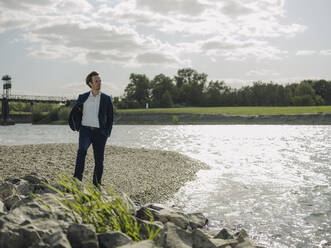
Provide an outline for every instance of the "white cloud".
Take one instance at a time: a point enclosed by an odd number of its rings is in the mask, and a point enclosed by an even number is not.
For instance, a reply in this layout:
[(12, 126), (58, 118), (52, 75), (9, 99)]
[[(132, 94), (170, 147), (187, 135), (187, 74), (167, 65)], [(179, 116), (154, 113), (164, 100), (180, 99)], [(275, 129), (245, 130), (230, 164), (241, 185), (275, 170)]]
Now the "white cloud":
[[(76, 83), (71, 83), (64, 85), (60, 86), (58, 90), (57, 95), (65, 96), (70, 97), (76, 99), (77, 97), (77, 93), (82, 92), (86, 92), (90, 90), (90, 88), (84, 83), (86, 82), (74, 82)], [(114, 96), (118, 96), (122, 94), (126, 85), (126, 83), (122, 83), (118, 84), (119, 83), (108, 82), (102, 81), (101, 87), (103, 92), (110, 95)]]
[(265, 59), (271, 60), (280, 59), (287, 55), (287, 52), (270, 45), (269, 46), (267, 42), (254, 39), (244, 40), (238, 40), (230, 38), (218, 37), (213, 37), (215, 38), (204, 40), (198, 41), (194, 43), (181, 43), (180, 46), (183, 52), (190, 53), (199, 53), (208, 56), (213, 62), (216, 57), (222, 57), (228, 60), (232, 60), (241, 61), (245, 60), (249, 58), (254, 58), (258, 60)]
[(313, 50), (300, 50), (296, 52), (296, 55), (301, 56), (317, 55), (330, 56), (331, 54), (331, 49), (327, 49), (329, 50), (319, 50), (321, 51)]
[(264, 70), (259, 69), (258, 70), (254, 70), (248, 71), (245, 75), (249, 77), (258, 77), (271, 78), (279, 75), (279, 73), (271, 70), (262, 69)]
[(321, 49), (320, 54), (326, 56), (331, 56), (331, 49), (327, 50), (322, 50)]
[(201, 3), (197, 0), (164, 0), (160, 1), (150, 0), (136, 0), (136, 5), (137, 9), (144, 8), (145, 8), (153, 12), (155, 12), (163, 14), (167, 14), (172, 13), (170, 14), (190, 15), (188, 16), (195, 15), (200, 15), (204, 10), (204, 9), (208, 6), (202, 3)]
[(79, 0), (20, 0), (1, 0), (0, 5), (0, 33), (10, 29), (19, 29), (23, 31), (25, 40), (31, 44), (29, 51), (32, 56), (40, 58), (62, 58), (84, 63), (91, 61), (117, 63), (127, 66), (152, 65), (160, 64), (168, 66), (179, 66), (185, 64), (191, 64), (186, 55), (199, 53), (209, 56), (213, 60), (220, 56), (228, 60), (243, 60), (253, 57), (259, 59), (278, 59), (283, 57), (287, 52), (270, 45), (265, 38), (279, 37), (291, 37), (305, 30), (304, 26), (294, 23), (282, 23), (281, 19), (284, 15), (284, 0), (248, 0), (244, 2), (237, 0), (165, 0), (161, 1), (149, 0), (106, 1), (102, 0), (95, 1)]
[(317, 53), (317, 51), (311, 50), (300, 50), (296, 52), (296, 55), (301, 56), (313, 55)]

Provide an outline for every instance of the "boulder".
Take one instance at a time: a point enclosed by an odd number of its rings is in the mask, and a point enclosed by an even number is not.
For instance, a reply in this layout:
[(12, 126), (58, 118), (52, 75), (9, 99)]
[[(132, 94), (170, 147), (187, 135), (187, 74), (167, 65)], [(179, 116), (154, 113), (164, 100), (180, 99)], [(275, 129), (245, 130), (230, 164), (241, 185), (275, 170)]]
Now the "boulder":
[(18, 226), (18, 225), (7, 224), (5, 227), (1, 228), (0, 233), (0, 247), (3, 248), (24, 248), (29, 247), (36, 243), (39, 243), (41, 240), (42, 231), (38, 230), (32, 225), (31, 224)]
[(13, 184), (17, 185), (20, 184), (21, 180), (22, 179), (12, 178), (9, 178), (5, 179), (5, 181), (10, 183)]
[(160, 221), (163, 223), (171, 222), (177, 225), (183, 229), (185, 229), (189, 226), (189, 222), (188, 217), (187, 215), (179, 211), (174, 210), (176, 209), (166, 207), (159, 204), (148, 204), (137, 211), (137, 216), (138, 218), (150, 221), (152, 216), (154, 220)]
[(97, 235), (97, 236), (99, 243), (99, 247), (102, 248), (116, 248), (116, 247), (128, 244), (132, 244), (133, 242), (130, 237), (125, 234), (121, 232), (115, 231), (117, 232), (113, 232), (101, 233)]
[(146, 241), (136, 242), (135, 243), (122, 246), (118, 247), (119, 248), (158, 248), (154, 242), (150, 240), (144, 240)]
[(43, 240), (37, 243), (28, 248), (71, 248), (71, 246), (66, 236), (63, 232), (57, 232), (50, 235), (45, 235), (43, 238)]
[(143, 236), (143, 237), (149, 238), (149, 232), (151, 231), (155, 233), (159, 228), (158, 235), (159, 235), (162, 230), (163, 230), (164, 226), (162, 222), (158, 221), (153, 221), (153, 222), (145, 220), (140, 219), (136, 217), (136, 221), (137, 219), (139, 226), (140, 224), (140, 234), (144, 235)]
[(47, 179), (44, 177), (40, 176), (39, 177), (37, 173), (33, 172), (31, 172), (31, 173), (24, 176), (23, 179), (27, 181), (32, 184), (40, 184), (49, 183)]
[(201, 228), (206, 225), (207, 225), (208, 221), (208, 219), (201, 213), (189, 213), (191, 214), (187, 214), (189, 222), (190, 225), (192, 229)]
[(191, 231), (185, 230), (182, 229), (178, 226), (173, 223), (169, 222), (167, 222), (164, 227), (164, 228), (160, 234), (160, 237), (156, 240), (157, 245), (164, 247), (171, 248), (189, 248), (193, 247), (193, 236)]
[(20, 196), (16, 195), (13, 195), (4, 200), (4, 203), (7, 210), (9, 210), (22, 199)]
[(4, 200), (9, 197), (15, 194), (16, 190), (14, 185), (10, 183), (6, 182), (5, 182), (0, 185), (0, 199)]
[(137, 208), (134, 202), (130, 199), (128, 195), (124, 193), (122, 193), (118, 196), (121, 198), (122, 206), (123, 204), (131, 215), (136, 215), (137, 210), (136, 210)]
[(90, 225), (86, 224), (78, 224), (74, 223), (69, 226), (67, 234), (68, 239), (72, 247), (73, 248), (99, 248), (98, 241), (94, 228)]
[(0, 216), (5, 214), (6, 212), (6, 208), (4, 203), (0, 200)]
[(18, 194), (27, 196), (30, 195), (31, 195), (31, 193), (35, 194), (50, 193), (52, 190), (47, 187), (46, 185), (42, 184), (37, 184), (25, 183), (17, 186), (17, 190)]
[(192, 237), (193, 239), (193, 246), (191, 247), (198, 248), (218, 248), (209, 238), (207, 234), (205, 234), (202, 230), (198, 229), (194, 229)]
[(234, 235), (231, 230), (228, 229), (228, 228), (224, 228), (220, 230), (213, 238), (216, 239), (234, 239)]
[(216, 246), (214, 247), (221, 248), (227, 248), (228, 246), (232, 247), (236, 247), (237, 248), (238, 241), (233, 239), (226, 239), (228, 240), (220, 239), (210, 239), (210, 241)]

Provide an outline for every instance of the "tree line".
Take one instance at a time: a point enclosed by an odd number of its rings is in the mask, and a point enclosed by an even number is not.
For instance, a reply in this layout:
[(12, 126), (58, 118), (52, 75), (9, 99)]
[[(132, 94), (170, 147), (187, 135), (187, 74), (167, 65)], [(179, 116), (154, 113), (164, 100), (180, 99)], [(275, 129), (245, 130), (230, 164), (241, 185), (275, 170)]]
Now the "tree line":
[(157, 108), (194, 106), (198, 107), (213, 106), (300, 106), (325, 105), (331, 105), (331, 81), (321, 80), (304, 80), (299, 83), (289, 83), (285, 85), (279, 84), (273, 82), (267, 83), (259, 82), (255, 82), (250, 86), (243, 86), (238, 89), (226, 85), (224, 81), (214, 80), (208, 81), (208, 75), (204, 73), (200, 73), (193, 69), (189, 68), (184, 68), (178, 70), (174, 77), (170, 77), (163, 74), (156, 75), (153, 79), (149, 79), (145, 74), (138, 74), (132, 73), (130, 76), (130, 81), (121, 97), (114, 97), (114, 103), (119, 109), (136, 108), (144, 108), (148, 102), (149, 107)]

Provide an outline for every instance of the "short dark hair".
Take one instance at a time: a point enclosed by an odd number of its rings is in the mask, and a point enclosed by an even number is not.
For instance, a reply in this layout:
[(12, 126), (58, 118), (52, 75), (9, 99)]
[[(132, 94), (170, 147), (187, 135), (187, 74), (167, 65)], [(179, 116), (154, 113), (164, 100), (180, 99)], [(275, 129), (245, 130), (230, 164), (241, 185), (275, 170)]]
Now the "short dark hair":
[(93, 71), (89, 73), (86, 78), (86, 83), (90, 88), (92, 87), (88, 84), (91, 82), (92, 82), (92, 78), (93, 76), (97, 76), (100, 74), (98, 72), (94, 71)]

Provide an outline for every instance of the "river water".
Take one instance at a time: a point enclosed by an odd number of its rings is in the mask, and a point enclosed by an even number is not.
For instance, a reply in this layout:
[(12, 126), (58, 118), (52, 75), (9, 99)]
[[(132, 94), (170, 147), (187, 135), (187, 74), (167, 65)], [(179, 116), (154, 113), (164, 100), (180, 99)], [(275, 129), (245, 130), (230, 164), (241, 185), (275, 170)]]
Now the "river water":
[[(198, 171), (196, 180), (186, 184), (167, 204), (179, 206), (188, 212), (202, 212), (208, 216), (211, 228), (218, 228), (223, 225), (235, 228), (244, 227), (256, 243), (269, 247), (305, 247), (309, 248), (320, 247), (331, 247), (331, 169), (330, 165), (331, 157), (331, 126), (257, 125), (189, 125), (182, 126), (172, 125), (146, 126), (136, 125), (120, 125), (114, 127), (109, 144), (120, 146), (168, 150), (179, 152), (200, 160), (210, 165), (211, 169)], [(76, 143), (78, 139), (78, 134), (73, 132), (66, 126), (58, 126), (19, 124), (14, 126), (0, 127), (0, 145), (14, 145), (48, 143)]]

